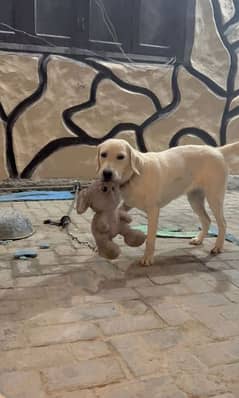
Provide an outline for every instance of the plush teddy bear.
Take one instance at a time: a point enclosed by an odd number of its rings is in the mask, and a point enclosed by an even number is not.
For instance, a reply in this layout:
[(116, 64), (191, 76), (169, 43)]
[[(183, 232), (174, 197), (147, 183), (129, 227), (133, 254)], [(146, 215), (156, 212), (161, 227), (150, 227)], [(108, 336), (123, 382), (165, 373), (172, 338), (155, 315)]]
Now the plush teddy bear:
[(112, 239), (118, 234), (122, 235), (127, 245), (136, 247), (142, 245), (146, 238), (145, 234), (140, 231), (134, 230), (130, 228), (129, 224), (132, 220), (130, 216), (123, 210), (119, 208), (120, 200), (121, 202), (120, 188), (118, 184), (114, 182), (104, 182), (97, 180), (92, 183), (89, 187), (80, 191), (78, 195), (76, 208), (78, 213), (81, 214), (85, 212), (89, 207), (95, 212), (91, 226), (91, 230), (95, 240), (99, 255), (100, 255), (109, 259), (114, 259), (118, 257), (120, 253), (120, 248)]

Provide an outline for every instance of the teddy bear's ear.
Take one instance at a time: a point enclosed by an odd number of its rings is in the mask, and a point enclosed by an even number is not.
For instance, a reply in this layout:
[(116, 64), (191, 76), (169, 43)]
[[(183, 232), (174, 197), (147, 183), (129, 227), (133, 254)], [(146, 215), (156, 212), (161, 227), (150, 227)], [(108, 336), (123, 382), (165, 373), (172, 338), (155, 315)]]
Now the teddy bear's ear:
[(80, 191), (78, 195), (76, 207), (77, 213), (81, 214), (85, 212), (88, 208), (90, 204), (89, 205), (89, 201), (87, 189), (82, 189), (84, 190)]

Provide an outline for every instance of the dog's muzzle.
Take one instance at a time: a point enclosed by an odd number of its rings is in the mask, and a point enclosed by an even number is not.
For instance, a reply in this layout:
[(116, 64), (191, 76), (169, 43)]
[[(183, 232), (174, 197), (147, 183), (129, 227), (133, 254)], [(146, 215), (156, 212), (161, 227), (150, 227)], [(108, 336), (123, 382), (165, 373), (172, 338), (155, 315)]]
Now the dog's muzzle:
[(112, 181), (113, 177), (113, 172), (111, 170), (107, 169), (105, 169), (102, 174), (103, 176), (103, 180), (106, 182)]

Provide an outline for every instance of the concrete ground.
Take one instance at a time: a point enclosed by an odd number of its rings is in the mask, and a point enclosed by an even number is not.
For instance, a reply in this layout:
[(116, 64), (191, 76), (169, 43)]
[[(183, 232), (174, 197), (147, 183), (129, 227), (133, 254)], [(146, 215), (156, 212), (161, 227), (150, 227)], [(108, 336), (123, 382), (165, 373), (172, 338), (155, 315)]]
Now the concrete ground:
[[(208, 253), (213, 244), (213, 238), (208, 238), (202, 247), (191, 247), (185, 239), (157, 239), (156, 265), (143, 269), (136, 262), (143, 249), (135, 249), (122, 246), (122, 254), (119, 259), (111, 262), (101, 259), (88, 248), (80, 246), (56, 227), (42, 225), (43, 220), (47, 218), (59, 219), (68, 210), (69, 202), (32, 202), (0, 205), (2, 207), (19, 209), (30, 217), (37, 231), (31, 238), (0, 247), (0, 392), (8, 398), (214, 398), (239, 398), (239, 246), (226, 242), (224, 254), (212, 258)], [(185, 200), (181, 198), (162, 210), (160, 227), (179, 226), (187, 230), (194, 230), (198, 223)], [(239, 237), (239, 192), (228, 192), (225, 205), (228, 231)], [(74, 214), (71, 232), (83, 240), (89, 239), (89, 223), (91, 216), (89, 212), (82, 216)], [(13, 259), (15, 250), (22, 247), (35, 248), (38, 252), (38, 258), (27, 261)], [(145, 223), (144, 216), (134, 211), (135, 223)], [(38, 248), (39, 242), (48, 242), (51, 248), (43, 250)]]

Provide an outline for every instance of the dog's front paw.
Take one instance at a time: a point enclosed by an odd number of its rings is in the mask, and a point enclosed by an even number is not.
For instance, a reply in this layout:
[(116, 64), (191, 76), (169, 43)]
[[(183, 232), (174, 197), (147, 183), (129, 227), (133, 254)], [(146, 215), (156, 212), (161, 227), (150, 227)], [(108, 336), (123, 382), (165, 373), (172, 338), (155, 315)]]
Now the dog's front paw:
[(153, 265), (153, 261), (154, 261), (153, 255), (149, 255), (145, 254), (140, 260), (140, 265), (143, 266), (149, 266)]
[(194, 237), (196, 238), (192, 238), (189, 242), (190, 245), (197, 245), (195, 246), (200, 245), (202, 244), (202, 239), (198, 238), (200, 237)]

